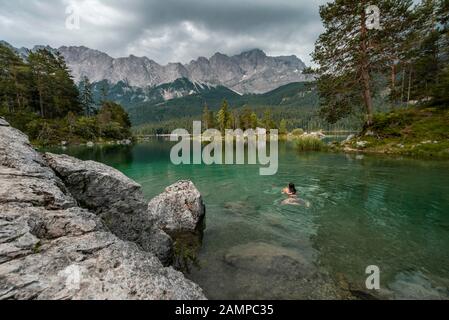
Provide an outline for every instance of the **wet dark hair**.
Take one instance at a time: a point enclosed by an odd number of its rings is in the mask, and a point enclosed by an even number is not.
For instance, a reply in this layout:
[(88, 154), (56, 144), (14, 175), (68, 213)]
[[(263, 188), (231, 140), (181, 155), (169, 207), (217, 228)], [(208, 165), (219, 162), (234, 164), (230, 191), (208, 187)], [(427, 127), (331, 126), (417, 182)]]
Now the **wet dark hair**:
[(289, 188), (289, 192), (293, 194), (296, 194), (297, 192), (297, 191), (294, 184), (293, 183), (289, 183), (288, 188)]

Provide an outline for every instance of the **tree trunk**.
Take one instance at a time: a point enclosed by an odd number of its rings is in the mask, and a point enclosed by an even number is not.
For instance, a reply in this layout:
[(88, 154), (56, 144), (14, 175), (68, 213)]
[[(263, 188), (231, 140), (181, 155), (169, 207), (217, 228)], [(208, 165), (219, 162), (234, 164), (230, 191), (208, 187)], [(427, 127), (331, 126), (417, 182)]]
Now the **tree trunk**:
[[(43, 89), (42, 91), (42, 86), (40, 85), (38, 85), (39, 101), (40, 111), (42, 119), (43, 118), (45, 118), (44, 106), (43, 101), (42, 93)], [(39, 80), (38, 81), (39, 83)]]
[(396, 78), (396, 66), (394, 62), (394, 60), (391, 67), (391, 94), (392, 98), (393, 106), (394, 107), (397, 101), (396, 98), (396, 88), (395, 84)]
[(409, 106), (411, 91), (412, 72), (412, 68), (410, 65), (409, 72), (408, 86), (407, 101), (407, 106)]
[(406, 67), (404, 63), (402, 67), (403, 68), (402, 73), (402, 77), (401, 92), (401, 96), (400, 103), (402, 107), (404, 100), (405, 81), (406, 71)]
[[(369, 62), (367, 44), (367, 37), (366, 18), (365, 7), (363, 4), (362, 8), (361, 21), (361, 40), (360, 47), (362, 59), (361, 60), (361, 73), (363, 88), (363, 92), (364, 102), (367, 114), (367, 124), (370, 125), (372, 124), (373, 114), (373, 106), (370, 85)], [(365, 1), (362, 2), (365, 3)]]
[[(20, 111), (21, 107), (21, 98), (19, 92), (19, 87), (17, 79), (17, 75), (15, 71), (14, 71), (13, 75), (14, 79), (14, 82), (16, 94), (17, 105)], [(12, 108), (14, 112), (14, 105), (12, 105)]]

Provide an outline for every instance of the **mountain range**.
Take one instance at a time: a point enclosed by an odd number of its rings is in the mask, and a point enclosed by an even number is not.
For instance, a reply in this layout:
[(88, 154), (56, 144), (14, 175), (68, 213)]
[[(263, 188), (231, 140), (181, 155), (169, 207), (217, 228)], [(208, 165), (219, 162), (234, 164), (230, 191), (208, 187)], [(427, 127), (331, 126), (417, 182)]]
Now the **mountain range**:
[(80, 80), (81, 76), (86, 76), (94, 83), (105, 79), (114, 84), (124, 81), (135, 87), (151, 87), (172, 82), (180, 78), (185, 78), (193, 82), (224, 86), (239, 93), (263, 93), (289, 83), (311, 80), (311, 76), (302, 73), (306, 65), (296, 56), (269, 57), (262, 50), (256, 49), (232, 56), (216, 53), (210, 58), (201, 57), (187, 64), (173, 63), (162, 65), (146, 57), (137, 57), (133, 55), (125, 58), (113, 58), (102, 52), (84, 47), (62, 47), (57, 50), (63, 55), (72, 71), (75, 80)]
[[(52, 51), (59, 51), (65, 59), (76, 82), (80, 81), (82, 77), (87, 76), (93, 83), (107, 80), (112, 86), (122, 82), (132, 87), (141, 88), (150, 88), (169, 83), (181, 78), (187, 78), (190, 82), (208, 86), (223, 86), (240, 94), (254, 93), (258, 94), (265, 93), (292, 82), (301, 82), (313, 80), (313, 76), (301, 72), (307, 67), (296, 55), (272, 57), (267, 55), (260, 49), (255, 49), (231, 56), (216, 52), (211, 58), (200, 57), (187, 64), (177, 63), (170, 63), (166, 65), (161, 65), (146, 57), (139, 57), (132, 55), (128, 57), (114, 58), (103, 52), (82, 46), (63, 46), (56, 49), (46, 46), (36, 46), (30, 50), (36, 50), (40, 48), (46, 48)], [(14, 48), (22, 57), (26, 57), (28, 50), (24, 48)]]

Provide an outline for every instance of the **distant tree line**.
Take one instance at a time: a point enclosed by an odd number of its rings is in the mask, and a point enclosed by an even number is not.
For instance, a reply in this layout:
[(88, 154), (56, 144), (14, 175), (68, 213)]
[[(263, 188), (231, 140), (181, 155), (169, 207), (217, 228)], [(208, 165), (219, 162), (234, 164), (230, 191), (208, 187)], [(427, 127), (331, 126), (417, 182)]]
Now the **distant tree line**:
[(39, 144), (50, 144), (59, 143), (63, 140), (69, 142), (75, 142), (94, 141), (102, 139), (123, 139), (131, 136), (130, 129), (131, 125), (128, 115), (121, 106), (111, 101), (103, 100), (100, 105), (96, 105), (93, 98), (92, 85), (87, 77), (83, 78), (78, 89), (63, 58), (59, 53), (43, 49), (28, 52), (27, 58), (23, 59), (10, 47), (0, 44), (0, 115), (5, 117), (14, 126), (27, 133), (31, 139)]
[(321, 129), (327, 131), (353, 131), (359, 128), (353, 124), (361, 122), (355, 117), (340, 120), (335, 124), (330, 124), (325, 120), (317, 116), (314, 106), (307, 108), (299, 108), (295, 106), (286, 107), (260, 106), (256, 108), (252, 108), (248, 105), (237, 108), (231, 108), (227, 100), (224, 99), (219, 109), (215, 112), (206, 104), (204, 104), (202, 116), (193, 116), (170, 119), (163, 121), (153, 121), (149, 123), (138, 126), (133, 129), (136, 134), (144, 135), (168, 134), (176, 129), (183, 128), (191, 132), (193, 121), (202, 121), (202, 127), (203, 131), (210, 129), (217, 129), (223, 132), (227, 129), (240, 129), (245, 130), (249, 129), (264, 128), (268, 130), (273, 129), (277, 129), (280, 134), (285, 134), (299, 128), (302, 131), (312, 131)]

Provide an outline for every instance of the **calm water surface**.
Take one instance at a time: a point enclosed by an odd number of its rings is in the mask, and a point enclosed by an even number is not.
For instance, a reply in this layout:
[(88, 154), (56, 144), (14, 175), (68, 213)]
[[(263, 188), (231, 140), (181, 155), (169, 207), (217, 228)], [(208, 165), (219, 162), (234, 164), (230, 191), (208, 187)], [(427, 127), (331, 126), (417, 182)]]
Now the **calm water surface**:
[[(449, 162), (429, 161), (384, 157), (322, 153), (297, 153), (289, 143), (280, 144), (280, 171), (274, 176), (259, 176), (258, 166), (234, 166), (172, 165), (169, 158), (170, 142), (156, 140), (130, 147), (72, 147), (66, 150), (51, 150), (85, 159), (91, 159), (111, 165), (141, 184), (148, 199), (162, 192), (165, 187), (181, 179), (191, 179), (203, 195), (207, 210), (207, 225), (197, 267), (193, 268), (188, 276), (199, 284), (210, 299), (269, 298), (281, 299), (322, 298), (342, 298), (351, 290), (364, 290), (367, 265), (377, 265), (381, 272), (381, 296), (391, 298), (449, 298)], [(280, 190), (290, 181), (295, 183), (303, 206), (280, 205), (284, 198)]]

